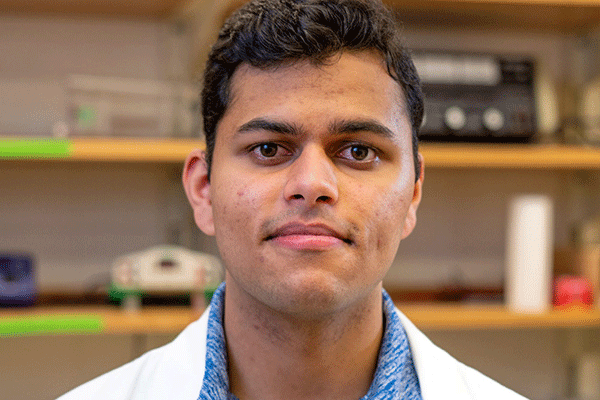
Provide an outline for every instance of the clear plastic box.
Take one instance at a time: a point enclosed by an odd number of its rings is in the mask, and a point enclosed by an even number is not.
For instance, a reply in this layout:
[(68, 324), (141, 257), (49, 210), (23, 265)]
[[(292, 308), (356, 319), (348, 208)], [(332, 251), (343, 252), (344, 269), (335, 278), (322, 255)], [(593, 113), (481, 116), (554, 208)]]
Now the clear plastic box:
[(199, 134), (198, 92), (189, 84), (177, 82), (170, 82), (81, 75), (71, 75), (68, 80), (67, 90), (68, 112), (68, 135), (123, 137), (193, 137)]

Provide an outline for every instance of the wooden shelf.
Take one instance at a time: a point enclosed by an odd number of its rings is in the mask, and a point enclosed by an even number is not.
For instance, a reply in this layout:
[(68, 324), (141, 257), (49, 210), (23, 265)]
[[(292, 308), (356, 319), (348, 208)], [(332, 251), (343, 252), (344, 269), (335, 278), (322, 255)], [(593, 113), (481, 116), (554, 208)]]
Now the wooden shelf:
[(426, 143), (421, 145), (421, 151), (424, 157), (425, 167), (452, 168), (485, 168), (522, 169), (579, 170), (583, 169), (590, 170), (600, 169), (600, 148), (587, 146), (543, 145), (533, 145), (489, 144), (485, 145), (467, 144), (432, 144)]
[(191, 150), (195, 148), (204, 148), (204, 143), (197, 140), (171, 140), (167, 139), (163, 140), (91, 139), (71, 139), (72, 147), (72, 154), (67, 160), (77, 161), (138, 162), (179, 163), (183, 162)]
[[(10, 309), (0, 310), (0, 337), (79, 334), (175, 334), (181, 331), (190, 323), (199, 318), (200, 313), (188, 307), (144, 307), (139, 313), (128, 313), (116, 307), (104, 306), (75, 306), (71, 307), (36, 307), (24, 309)], [(472, 330), (519, 329), (593, 328), (600, 328), (600, 311), (573, 310), (567, 311), (552, 311), (542, 314), (521, 314), (510, 312), (500, 305), (413, 304), (401, 304), (397, 305), (416, 326), (425, 331), (456, 330), (464, 331)], [(7, 331), (7, 326), (23, 326), (24, 324), (30, 327), (25, 330)], [(56, 330), (56, 320), (61, 323), (60, 329)], [(88, 324), (82, 326), (82, 320)], [(31, 322), (41, 321), (36, 325)]]
[(64, 139), (32, 138), (0, 138), (0, 160), (34, 161), (77, 162), (139, 162), (162, 163), (183, 163), (190, 151), (195, 148), (204, 148), (204, 143), (198, 140), (184, 139), (123, 139), (101, 138), (76, 138), (68, 140)]
[[(401, 20), (406, 23), (435, 26), (476, 26), (486, 28), (497, 28), (534, 29), (572, 33), (591, 29), (600, 24), (600, 2), (595, 0), (468, 0), (464, 1), (442, 0), (433, 0), (426, 2), (415, 0), (383, 0), (387, 4), (396, 9)], [(195, 13), (209, 14), (220, 21), (227, 14), (244, 2), (244, 0), (173, 0), (68, 0), (0, 0), (0, 14), (13, 14), (36, 15), (45, 14), (96, 17), (94, 16), (160, 19), (175, 15), (191, 16)], [(216, 16), (213, 9), (217, 9)]]
[(404, 23), (425, 26), (448, 27), (473, 27), (487, 29), (504, 29), (536, 31), (561, 32), (569, 34), (586, 32), (600, 25), (600, 1), (594, 0), (571, 0), (567, 1), (551, 0), (469, 0), (463, 1), (441, 0), (434, 0), (425, 2), (414, 0), (383, 0), (398, 11), (398, 18)]
[(424, 330), (474, 330), (497, 329), (527, 329), (600, 327), (600, 311), (596, 310), (575, 309), (569, 310), (554, 310), (541, 314), (526, 314), (511, 312), (501, 305), (469, 305), (441, 304), (396, 304), (417, 327)]
[[(0, 310), (0, 336), (23, 336), (81, 334), (171, 334), (180, 332), (190, 323), (199, 318), (201, 313), (189, 307), (144, 307), (140, 312), (134, 313), (127, 312), (115, 306), (43, 306), (20, 309), (8, 309)], [(10, 333), (13, 326), (16, 334)]]
[[(483, 168), (506, 169), (587, 170), (600, 170), (600, 147), (582, 146), (548, 145), (477, 144), (440, 144), (422, 143), (420, 148), (425, 160), (425, 168)], [(38, 139), (20, 139), (23, 153), (17, 156), (3, 152), (3, 141), (14, 141), (14, 139), (0, 139), (0, 160), (16, 160), (20, 162), (39, 160), (58, 162), (139, 162), (162, 163), (182, 163), (193, 148), (204, 148), (204, 143), (198, 140), (152, 139), (141, 140), (125, 139), (87, 139), (79, 138), (65, 141), (56, 140), (63, 145), (57, 153), (55, 145), (49, 153), (44, 155), (44, 143), (55, 144), (53, 139), (42, 139), (42, 146), (37, 145)], [(29, 146), (32, 150), (27, 154), (26, 150)]]
[(160, 19), (168, 17), (184, 5), (189, 1), (183, 0), (65, 0), (0, 0), (0, 14), (27, 15), (43, 15), (47, 14), (56, 15), (79, 16), (95, 17), (99, 16), (108, 17), (120, 17), (154, 19)]
[[(410, 0), (383, 0), (387, 5), (396, 10), (398, 18), (402, 23), (414, 25), (442, 27), (474, 27), (488, 29), (513, 29), (518, 30), (560, 32), (571, 34), (579, 32), (585, 32), (596, 27), (600, 24), (600, 1), (594, 0), (570, 0), (566, 1), (554, 0), (434, 0), (427, 1)], [(218, 25), (234, 10), (248, 0), (226, 0), (220, 1), (217, 10), (209, 10)], [(191, 2), (195, 7), (207, 11), (208, 0)]]

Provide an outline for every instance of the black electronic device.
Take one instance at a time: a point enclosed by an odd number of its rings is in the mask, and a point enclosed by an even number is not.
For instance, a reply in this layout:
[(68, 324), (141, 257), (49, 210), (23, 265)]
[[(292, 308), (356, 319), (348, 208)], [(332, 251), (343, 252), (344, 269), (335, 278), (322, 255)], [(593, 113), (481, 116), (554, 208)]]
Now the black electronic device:
[(421, 79), (425, 96), (425, 116), (420, 132), (420, 139), (424, 141), (495, 142), (531, 142), (536, 132), (536, 111), (534, 87), (534, 64), (530, 59), (485, 54), (455, 53), (428, 51), (415, 51), (413, 55), (414, 62)]
[(0, 306), (21, 306), (32, 305), (36, 299), (36, 289), (33, 265), (33, 259), (30, 255), (24, 254), (14, 254), (0, 254)]

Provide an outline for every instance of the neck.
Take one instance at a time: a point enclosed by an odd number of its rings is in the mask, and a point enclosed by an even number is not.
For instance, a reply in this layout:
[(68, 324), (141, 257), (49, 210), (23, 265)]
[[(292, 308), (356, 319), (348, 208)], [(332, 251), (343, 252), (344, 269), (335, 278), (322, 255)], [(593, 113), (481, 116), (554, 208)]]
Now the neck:
[(270, 308), (255, 300), (229, 279), (226, 288), (224, 322), (228, 356), (228, 369), (231, 392), (241, 400), (264, 400), (285, 398), (291, 400), (322, 398), (333, 399), (358, 399), (367, 393), (375, 372), (383, 331), (383, 319), (381, 289), (380, 284), (364, 298), (358, 300), (352, 305), (329, 315), (307, 319), (286, 315)]

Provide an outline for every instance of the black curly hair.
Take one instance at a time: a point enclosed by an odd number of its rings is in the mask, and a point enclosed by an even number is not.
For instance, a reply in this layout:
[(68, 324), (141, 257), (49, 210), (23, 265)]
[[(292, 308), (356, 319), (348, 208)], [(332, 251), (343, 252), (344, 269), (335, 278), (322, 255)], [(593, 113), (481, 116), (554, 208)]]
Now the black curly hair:
[(409, 112), (412, 128), (413, 153), (416, 179), (421, 175), (418, 154), (418, 133), (423, 117), (423, 96), (418, 75), (407, 49), (403, 46), (397, 21), (389, 10), (378, 0), (254, 0), (242, 7), (226, 20), (210, 53), (204, 75), (204, 83), (202, 93), (202, 110), (206, 143), (206, 159), (209, 177), (215, 143), (216, 128), (229, 105), (231, 79), (238, 66), (243, 63), (259, 68), (265, 69), (287, 63), (307, 60), (316, 65), (322, 65), (332, 56), (344, 50), (376, 50), (384, 57), (389, 75), (403, 88), (405, 103)]

